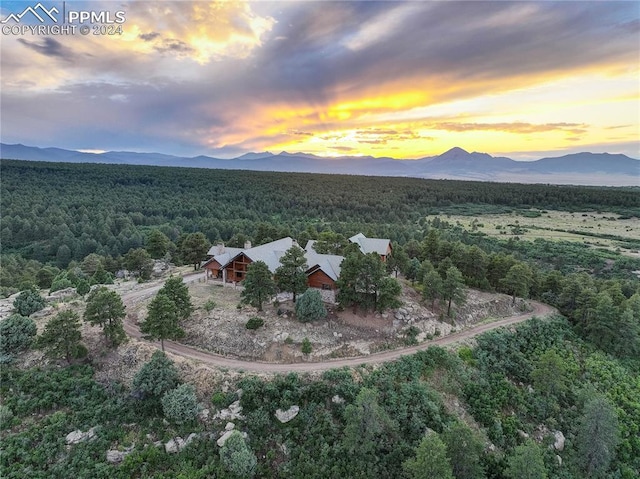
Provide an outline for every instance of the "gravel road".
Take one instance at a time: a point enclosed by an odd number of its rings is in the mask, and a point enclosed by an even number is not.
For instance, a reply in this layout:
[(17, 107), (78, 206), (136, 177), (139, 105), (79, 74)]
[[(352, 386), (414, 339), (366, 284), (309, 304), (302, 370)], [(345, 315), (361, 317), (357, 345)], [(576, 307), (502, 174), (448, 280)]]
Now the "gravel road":
[[(209, 366), (262, 373), (312, 372), (344, 367), (353, 367), (366, 364), (376, 364), (395, 360), (405, 355), (409, 355), (432, 346), (444, 346), (472, 338), (477, 335), (494, 329), (519, 323), (536, 316), (541, 318), (556, 313), (555, 309), (541, 302), (529, 301), (535, 309), (531, 312), (477, 325), (447, 336), (425, 342), (418, 345), (399, 349), (384, 351), (364, 356), (314, 362), (304, 362), (283, 364), (244, 360), (202, 351), (192, 347), (175, 342), (165, 340), (164, 345), (167, 352), (204, 363)], [(163, 283), (152, 285), (147, 288), (125, 294), (121, 297), (125, 303), (129, 303), (150, 297), (162, 287)], [(135, 338), (141, 339), (142, 335), (138, 327), (125, 319), (124, 328), (128, 335)], [(183, 278), (186, 283), (198, 281), (204, 278), (204, 273), (188, 274)], [(160, 342), (148, 342), (160, 348)]]

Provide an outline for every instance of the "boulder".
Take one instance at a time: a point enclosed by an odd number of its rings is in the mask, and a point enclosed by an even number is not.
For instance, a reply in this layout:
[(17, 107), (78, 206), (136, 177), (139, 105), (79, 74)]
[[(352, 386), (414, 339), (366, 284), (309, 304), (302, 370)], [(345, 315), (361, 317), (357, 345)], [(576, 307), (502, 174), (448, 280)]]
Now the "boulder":
[(133, 445), (127, 448), (122, 451), (116, 450), (108, 450), (106, 454), (106, 461), (113, 464), (117, 464), (123, 461), (125, 457), (133, 452), (135, 446)]
[(278, 420), (282, 423), (286, 423), (292, 420), (298, 415), (299, 411), (299, 406), (295, 405), (289, 408), (288, 410), (284, 411), (280, 409), (276, 410), (275, 414)]
[(224, 432), (224, 433), (216, 442), (219, 447), (222, 447), (230, 436), (235, 432), (235, 428), (234, 430), (229, 430)]
[(343, 398), (338, 395), (334, 395), (331, 400), (333, 404), (341, 404), (345, 403), (345, 399)]
[(71, 445), (79, 443), (84, 441), (93, 439), (95, 436), (95, 431), (96, 427), (93, 427), (88, 430), (89, 431), (83, 432), (80, 430), (75, 430), (68, 434), (65, 438), (67, 445)]
[(563, 451), (565, 444), (565, 438), (562, 432), (560, 431), (554, 431), (554, 438), (555, 440), (553, 446), (555, 450), (559, 451)]
[(225, 431), (230, 431), (234, 429), (235, 429), (235, 424), (231, 422), (228, 422), (225, 427)]

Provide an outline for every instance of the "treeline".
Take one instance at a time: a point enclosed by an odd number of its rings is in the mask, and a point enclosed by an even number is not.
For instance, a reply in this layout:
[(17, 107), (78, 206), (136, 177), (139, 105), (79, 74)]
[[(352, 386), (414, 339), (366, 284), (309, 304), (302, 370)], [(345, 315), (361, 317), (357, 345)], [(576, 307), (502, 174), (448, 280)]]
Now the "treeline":
[[(243, 393), (216, 390), (211, 398), (196, 398), (190, 385), (181, 385), (175, 366), (159, 352), (136, 372), (130, 388), (118, 384), (100, 385), (93, 380), (90, 366), (22, 370), (3, 367), (0, 371), (2, 454), (0, 458), (0, 475), (4, 478), (127, 478), (131, 477), (266, 478), (385, 477), (479, 479), (520, 479), (524, 477), (563, 479), (594, 477), (632, 479), (640, 472), (640, 392), (637, 360), (624, 362), (603, 354), (578, 338), (563, 318), (532, 322), (482, 335), (474, 348), (463, 347), (457, 354), (435, 347), (373, 369), (331, 370), (314, 379), (291, 374), (269, 380), (248, 376), (238, 381)], [(200, 406), (216, 411), (238, 401), (245, 419), (234, 419), (235, 429), (248, 435), (232, 434), (233, 440), (221, 448), (214, 443), (227, 421), (208, 422), (195, 419)], [(152, 442), (187, 436), (194, 431), (198, 437), (177, 454), (170, 454)], [(66, 447), (64, 437), (76, 428), (85, 431), (95, 426), (95, 438)], [(120, 464), (107, 464), (105, 452), (111, 448), (129, 452)], [(286, 424), (276, 418), (275, 410), (287, 411), (296, 405), (300, 411)], [(458, 414), (459, 404), (468, 410), (464, 420)]]
[(79, 260), (92, 253), (115, 257), (142, 246), (149, 228), (158, 228), (175, 242), (182, 233), (203, 232), (209, 241), (228, 241), (238, 234), (257, 236), (260, 222), (272, 224), (296, 237), (311, 227), (317, 233), (329, 228), (339, 232), (347, 224), (351, 230), (371, 229), (379, 237), (388, 237), (396, 242), (404, 243), (414, 237), (417, 222), (426, 215), (442, 212), (499, 212), (517, 208), (535, 208), (609, 211), (627, 215), (637, 215), (640, 208), (640, 197), (634, 189), (552, 186), (349, 176), (192, 169), (113, 165), (60, 164), (3, 160), (2, 165), (2, 222), (0, 234), (4, 252), (18, 252), (25, 258), (42, 262), (57, 261), (65, 268), (64, 261)]

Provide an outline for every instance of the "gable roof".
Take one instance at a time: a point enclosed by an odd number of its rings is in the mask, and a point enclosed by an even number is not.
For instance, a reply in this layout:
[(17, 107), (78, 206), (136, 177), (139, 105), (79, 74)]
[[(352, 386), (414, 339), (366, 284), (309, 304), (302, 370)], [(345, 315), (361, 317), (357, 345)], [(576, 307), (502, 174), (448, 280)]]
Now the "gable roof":
[(380, 255), (387, 255), (387, 252), (390, 245), (390, 239), (372, 238), (367, 238), (363, 233), (359, 233), (349, 238), (349, 241), (353, 243), (358, 245), (362, 253), (366, 254), (374, 252)]
[(308, 271), (317, 267), (335, 281), (337, 281), (340, 275), (341, 269), (341, 264), (344, 259), (344, 256), (317, 253), (313, 247), (314, 242), (309, 241), (305, 249), (305, 258), (307, 259)]
[(286, 237), (278, 240), (241, 251), (246, 256), (253, 261), (262, 261), (267, 264), (269, 270), (273, 273), (280, 265), (280, 259), (285, 253), (289, 249), (295, 244), (297, 244), (291, 237)]

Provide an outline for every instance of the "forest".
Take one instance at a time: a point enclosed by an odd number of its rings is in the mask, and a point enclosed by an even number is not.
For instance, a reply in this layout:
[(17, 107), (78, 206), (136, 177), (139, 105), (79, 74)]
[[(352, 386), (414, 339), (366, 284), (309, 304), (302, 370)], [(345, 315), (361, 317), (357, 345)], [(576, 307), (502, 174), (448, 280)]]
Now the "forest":
[[(89, 284), (107, 284), (119, 268), (127, 267), (145, 281), (151, 257), (195, 265), (211, 243), (241, 246), (247, 239), (258, 245), (290, 234), (301, 244), (312, 238), (339, 251), (351, 234), (390, 238), (395, 246), (387, 272), (404, 276), (428, 302), (444, 298), (432, 280), (455, 269), (466, 287), (538, 299), (557, 308), (560, 313), (547, 320), (532, 319), (516, 327), (484, 333), (475, 343), (450, 350), (434, 347), (381, 366), (329, 371), (315, 376), (289, 374), (266, 379), (245, 375), (234, 388), (204, 398), (205, 406), (218, 411), (239, 400), (245, 414), (242, 431), (224, 448), (202, 437), (174, 456), (153, 445), (153, 441), (207, 431), (206, 425), (183, 407), (171, 409), (160, 392), (181, 390), (181, 405), (190, 397), (170, 361), (159, 356), (139, 370), (132, 385), (96, 382), (91, 356), (82, 361), (55, 361), (48, 367), (19, 368), (5, 355), (0, 373), (2, 452), (0, 459), (1, 478), (114, 477), (175, 478), (302, 477), (508, 479), (636, 478), (640, 476), (640, 281), (640, 258), (582, 244), (548, 240), (520, 241), (516, 233), (502, 239), (467, 230), (447, 220), (447, 215), (541, 210), (587, 211), (640, 217), (639, 189), (506, 184), (390, 178), (2, 161), (2, 269), (0, 281), (3, 296), (24, 290), (25, 317), (39, 308), (37, 289), (72, 287), (88, 292)], [(96, 425), (96, 438), (67, 448), (64, 435), (74, 429), (87, 430)], [(106, 463), (104, 454), (113, 444), (130, 452), (118, 466)], [(300, 412), (291, 422), (281, 423), (273, 413), (296, 405)], [(91, 294), (108, 294), (100, 287)]]

